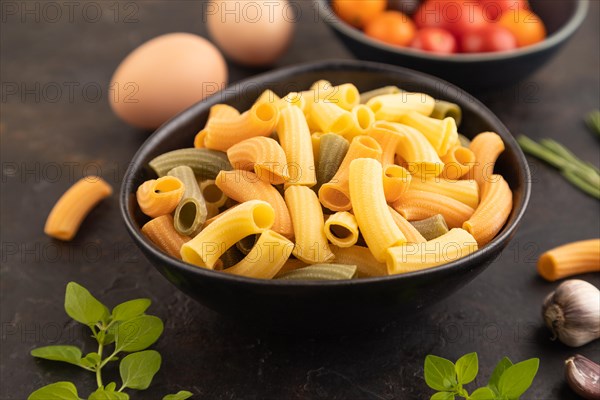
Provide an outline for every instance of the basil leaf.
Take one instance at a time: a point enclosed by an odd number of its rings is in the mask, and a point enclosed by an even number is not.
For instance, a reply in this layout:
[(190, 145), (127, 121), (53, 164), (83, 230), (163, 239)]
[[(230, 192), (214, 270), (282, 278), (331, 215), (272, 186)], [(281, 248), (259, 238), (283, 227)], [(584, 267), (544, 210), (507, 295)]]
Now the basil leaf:
[(496, 396), (494, 392), (488, 387), (481, 387), (476, 390), (469, 396), (469, 400), (492, 400), (496, 399)]
[(121, 361), (119, 368), (120, 375), (123, 383), (123, 387), (127, 387), (132, 389), (143, 390), (147, 389), (150, 385), (153, 378), (160, 368), (161, 362), (161, 356), (157, 351), (151, 350), (147, 350), (141, 352), (129, 354)]
[(443, 391), (453, 390), (457, 384), (455, 367), (453, 363), (446, 359), (432, 355), (428, 355), (425, 360), (424, 369), (425, 380), (428, 386), (434, 390)]
[(506, 370), (513, 365), (513, 364), (508, 357), (505, 357), (499, 361), (494, 370), (490, 378), (488, 383), (488, 387), (495, 391), (497, 394), (498, 390), (498, 385), (500, 378), (505, 371)]
[(140, 299), (137, 299), (125, 302), (116, 306), (112, 312), (112, 321), (124, 321), (143, 314), (151, 304), (151, 300), (144, 298)]
[(116, 383), (114, 382), (113, 382), (109, 383), (109, 384), (105, 386), (105, 391), (115, 391), (116, 387)]
[(102, 388), (99, 388), (89, 396), (88, 400), (129, 400), (129, 395), (122, 392), (108, 391)]
[(116, 329), (117, 331), (118, 325), (122, 322), (114, 322), (104, 333), (104, 338), (102, 342), (104, 345), (108, 345), (114, 343), (115, 339)]
[(458, 359), (456, 363), (455, 369), (457, 375), (458, 383), (464, 385), (469, 383), (473, 381), (476, 377), (478, 373), (478, 355), (474, 352), (465, 355)]
[(438, 392), (431, 396), (430, 400), (454, 400), (455, 398), (455, 394), (451, 392)]
[(520, 397), (531, 385), (539, 367), (539, 359), (533, 358), (516, 364), (505, 370), (499, 380), (498, 387), (499, 394), (510, 399), (515, 399)]
[(116, 344), (115, 349), (117, 351), (134, 352), (146, 349), (155, 342), (159, 338), (163, 331), (164, 327), (163, 323), (158, 317), (146, 315), (142, 315), (121, 323), (120, 323), (116, 331), (115, 340)]
[(50, 399), (55, 400), (79, 400), (76, 387), (70, 382), (58, 382), (43, 387), (33, 392), (28, 398), (28, 400), (46, 400)]
[(187, 391), (179, 391), (178, 393), (174, 394), (165, 395), (162, 400), (185, 400), (189, 398), (193, 395), (191, 392)]
[(90, 352), (92, 353), (87, 354), (80, 362), (81, 365), (87, 367), (95, 367), (100, 363), (101, 359), (101, 358), (98, 353), (94, 352)]
[(34, 349), (29, 353), (33, 356), (39, 358), (56, 361), (60, 361), (79, 366), (81, 361), (82, 353), (80, 349), (74, 346), (66, 345), (55, 345), (51, 346), (47, 346)]
[(74, 282), (69, 282), (66, 289), (65, 302), (65, 310), (70, 317), (76, 321), (86, 325), (91, 326), (100, 321), (106, 322), (109, 312), (106, 306), (105, 306), (89, 293), (89, 291), (80, 285)]

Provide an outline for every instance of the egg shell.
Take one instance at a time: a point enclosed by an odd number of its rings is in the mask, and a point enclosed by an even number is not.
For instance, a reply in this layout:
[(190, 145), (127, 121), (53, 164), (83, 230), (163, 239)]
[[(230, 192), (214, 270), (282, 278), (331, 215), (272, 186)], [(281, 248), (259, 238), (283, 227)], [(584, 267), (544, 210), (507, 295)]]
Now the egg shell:
[(208, 29), (212, 38), (225, 54), (232, 60), (240, 64), (254, 67), (271, 65), (282, 55), (289, 46), (293, 35), (295, 16), (294, 6), (285, 1), (272, 0), (266, 1), (255, 1), (243, 0), (239, 1), (213, 0), (206, 6), (206, 20)]
[(226, 62), (217, 48), (206, 39), (190, 33), (170, 33), (150, 40), (132, 51), (121, 63), (116, 70), (111, 80), (109, 101), (114, 112), (127, 123), (140, 128), (155, 129), (172, 117), (192, 105), (226, 86), (228, 77)]

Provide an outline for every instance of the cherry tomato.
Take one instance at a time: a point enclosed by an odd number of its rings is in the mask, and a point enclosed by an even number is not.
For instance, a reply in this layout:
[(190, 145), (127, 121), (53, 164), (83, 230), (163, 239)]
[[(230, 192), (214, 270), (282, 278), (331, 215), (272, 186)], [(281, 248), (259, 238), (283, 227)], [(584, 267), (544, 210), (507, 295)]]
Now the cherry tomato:
[(440, 0), (426, 0), (419, 8), (413, 17), (418, 28), (431, 27), (435, 27), (445, 29), (449, 31), (458, 39), (467, 31), (477, 29), (488, 24), (484, 16), (482, 7), (477, 2), (457, 0), (458, 1)]
[(521, 9), (525, 10), (529, 8), (527, 0), (479, 0), (483, 10), (484, 15), (488, 20), (493, 21), (497, 21), (504, 13), (514, 11)]
[(546, 35), (546, 30), (544, 25), (540, 18), (530, 10), (517, 10), (504, 13), (498, 22), (499, 25), (504, 27), (513, 33), (516, 38), (518, 48), (537, 43), (545, 39)]
[(365, 25), (368, 22), (381, 13), (386, 9), (387, 1), (385, 0), (333, 0), (331, 4), (333, 10), (337, 15), (341, 19), (347, 23), (357, 28), (362, 29)]
[(456, 52), (457, 45), (456, 40), (452, 34), (446, 30), (439, 28), (424, 28), (417, 31), (416, 35), (411, 45), (411, 47), (426, 51), (444, 54), (450, 54)]
[(382, 13), (367, 23), (364, 30), (366, 35), (378, 40), (391, 44), (401, 46), (406, 46), (410, 44), (414, 37), (416, 30), (416, 28), (412, 20), (407, 15), (397, 11), (387, 11)]
[(517, 48), (517, 42), (515, 37), (508, 29), (493, 24), (474, 31), (470, 31), (464, 34), (461, 39), (461, 51), (468, 53), (490, 52), (511, 50)]

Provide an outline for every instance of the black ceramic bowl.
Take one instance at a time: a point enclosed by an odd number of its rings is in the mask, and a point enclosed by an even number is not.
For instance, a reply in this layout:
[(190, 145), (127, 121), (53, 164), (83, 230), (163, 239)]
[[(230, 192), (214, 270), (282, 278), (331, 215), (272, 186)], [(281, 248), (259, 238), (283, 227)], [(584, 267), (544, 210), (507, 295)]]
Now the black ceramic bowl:
[[(424, 307), (443, 299), (470, 281), (487, 267), (505, 247), (513, 235), (526, 208), (530, 193), (530, 174), (524, 155), (507, 129), (489, 109), (465, 92), (437, 78), (403, 68), (381, 64), (356, 61), (325, 61), (291, 67), (263, 74), (231, 86), (223, 92), (193, 106), (159, 128), (142, 146), (134, 157), (125, 175), (120, 196), (120, 207), (126, 226), (134, 241), (157, 269), (178, 288), (211, 309), (241, 321), (246, 321), (279, 330), (325, 330), (367, 327), (419, 312)], [(498, 160), (496, 171), (504, 176), (514, 193), (514, 208), (505, 227), (492, 242), (468, 257), (439, 267), (402, 275), (354, 280), (327, 282), (304, 282), (259, 280), (235, 276), (193, 266), (170, 257), (161, 251), (141, 234), (140, 227), (149, 219), (140, 212), (135, 199), (135, 191), (142, 182), (155, 176), (147, 164), (153, 157), (168, 151), (191, 146), (194, 136), (205, 124), (210, 106), (223, 101), (242, 110), (248, 108), (263, 90), (270, 89), (281, 95), (290, 91), (307, 88), (318, 79), (326, 79), (335, 84), (353, 82), (362, 92), (390, 84), (427, 93), (436, 98), (459, 103), (463, 110), (461, 132), (470, 137), (487, 130), (496, 131), (504, 140), (506, 149)]]
[(512, 51), (489, 53), (442, 55), (394, 46), (372, 39), (339, 19), (331, 9), (328, 0), (314, 0), (322, 20), (326, 21), (351, 52), (358, 58), (366, 60), (389, 63), (425, 72), (445, 79), (467, 90), (478, 92), (488, 89), (514, 85), (534, 72), (549, 60), (573, 34), (585, 19), (589, 5), (587, 0), (529, 0), (531, 8), (543, 20), (549, 36), (542, 42)]

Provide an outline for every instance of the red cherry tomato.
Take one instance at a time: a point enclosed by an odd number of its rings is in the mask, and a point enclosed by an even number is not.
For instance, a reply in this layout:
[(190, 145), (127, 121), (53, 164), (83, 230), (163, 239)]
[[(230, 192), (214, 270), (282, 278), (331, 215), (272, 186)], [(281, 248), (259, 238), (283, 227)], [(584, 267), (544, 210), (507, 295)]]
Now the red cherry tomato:
[(477, 30), (471, 31), (464, 34), (461, 39), (461, 51), (468, 53), (491, 52), (511, 50), (517, 48), (517, 41), (515, 36), (507, 29), (501, 26), (493, 24)]
[(504, 13), (518, 10), (523, 9), (528, 9), (528, 0), (479, 0), (483, 10), (484, 16), (489, 20), (493, 21), (497, 21)]
[(476, 1), (460, 0), (451, 1), (447, 0), (426, 0), (419, 8), (414, 16), (415, 23), (419, 28), (430, 27), (435, 27), (445, 29), (452, 33), (458, 40), (466, 32), (470, 30), (475, 30), (490, 23), (485, 19), (482, 7)]
[(452, 34), (446, 30), (439, 28), (423, 28), (418, 31), (411, 45), (411, 47), (426, 51), (444, 54), (450, 54), (456, 52), (457, 46), (456, 40)]

